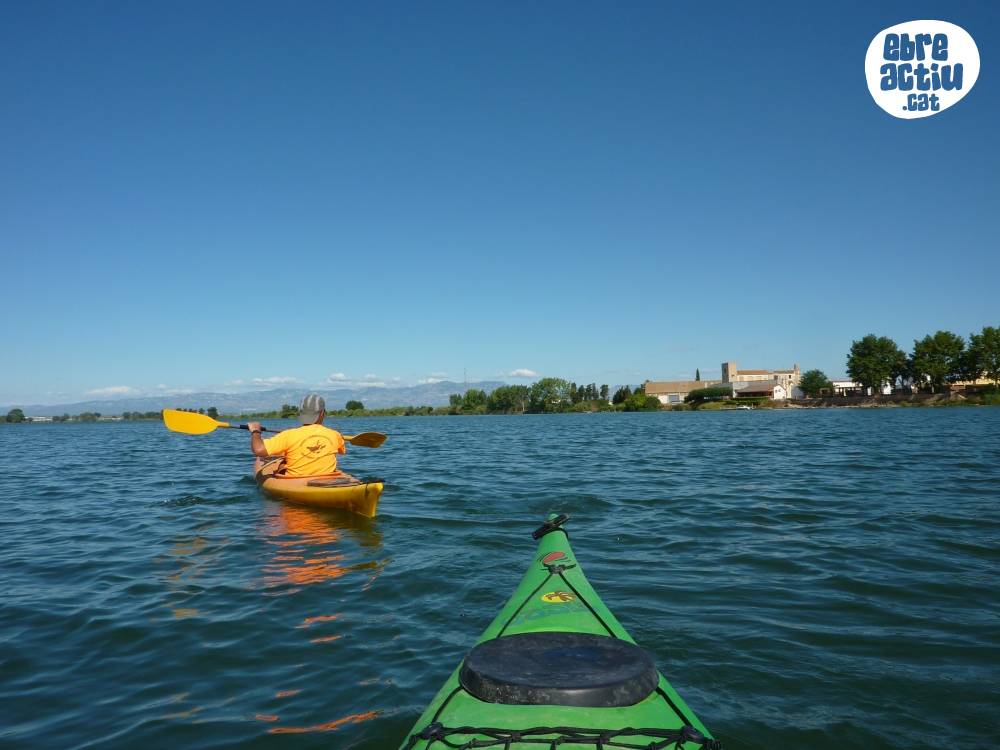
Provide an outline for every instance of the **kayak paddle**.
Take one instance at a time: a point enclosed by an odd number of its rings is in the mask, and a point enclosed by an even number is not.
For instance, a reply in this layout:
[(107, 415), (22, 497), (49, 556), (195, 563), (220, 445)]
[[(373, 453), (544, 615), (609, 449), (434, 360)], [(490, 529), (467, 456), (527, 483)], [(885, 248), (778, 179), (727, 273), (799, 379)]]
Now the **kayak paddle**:
[[(234, 425), (227, 422), (218, 421), (206, 415), (197, 413), (170, 409), (164, 409), (162, 413), (165, 426), (172, 431), (191, 435), (206, 434), (220, 428), (241, 429), (249, 429), (247, 424)], [(386, 434), (375, 432), (366, 432), (356, 435), (344, 435), (344, 440), (358, 446), (376, 448), (382, 445), (387, 438)], [(273, 430), (262, 427), (262, 432), (280, 432)]]

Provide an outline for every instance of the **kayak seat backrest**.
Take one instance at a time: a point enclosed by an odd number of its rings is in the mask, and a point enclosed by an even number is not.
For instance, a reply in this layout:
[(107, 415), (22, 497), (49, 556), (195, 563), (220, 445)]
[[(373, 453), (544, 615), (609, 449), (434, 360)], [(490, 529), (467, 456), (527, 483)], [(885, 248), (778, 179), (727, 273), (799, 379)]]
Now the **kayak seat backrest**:
[(465, 690), (483, 702), (518, 705), (555, 705), (597, 707), (620, 707), (634, 705), (653, 693), (658, 684), (659, 676), (652, 658), (641, 648), (630, 642), (609, 637), (583, 633), (549, 631), (518, 634), (492, 639), (479, 644), (470, 651), (460, 668), (459, 681)]

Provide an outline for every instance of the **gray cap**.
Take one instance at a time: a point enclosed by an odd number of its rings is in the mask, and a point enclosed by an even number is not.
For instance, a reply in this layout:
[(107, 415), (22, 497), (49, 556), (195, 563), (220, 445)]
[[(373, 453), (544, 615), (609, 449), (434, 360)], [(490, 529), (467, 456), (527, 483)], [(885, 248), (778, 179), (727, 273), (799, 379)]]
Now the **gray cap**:
[(319, 420), (320, 412), (325, 410), (325, 402), (323, 398), (316, 394), (308, 394), (303, 399), (300, 405), (299, 412), (299, 422), (304, 425), (314, 424)]

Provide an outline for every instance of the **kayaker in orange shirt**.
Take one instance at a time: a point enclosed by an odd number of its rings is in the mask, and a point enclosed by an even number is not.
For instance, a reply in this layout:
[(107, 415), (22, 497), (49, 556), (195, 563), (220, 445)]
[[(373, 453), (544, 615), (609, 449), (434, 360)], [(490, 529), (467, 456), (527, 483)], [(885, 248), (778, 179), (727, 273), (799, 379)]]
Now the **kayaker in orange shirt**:
[(285, 466), (284, 477), (304, 477), (328, 475), (337, 473), (337, 454), (346, 454), (346, 444), (341, 433), (323, 426), (322, 423), (326, 415), (324, 398), (316, 394), (310, 394), (302, 399), (299, 411), (299, 421), (303, 426), (283, 431), (266, 440), (261, 438), (261, 425), (255, 421), (247, 424), (251, 434), (251, 451), (260, 458), (279, 456), (284, 458)]

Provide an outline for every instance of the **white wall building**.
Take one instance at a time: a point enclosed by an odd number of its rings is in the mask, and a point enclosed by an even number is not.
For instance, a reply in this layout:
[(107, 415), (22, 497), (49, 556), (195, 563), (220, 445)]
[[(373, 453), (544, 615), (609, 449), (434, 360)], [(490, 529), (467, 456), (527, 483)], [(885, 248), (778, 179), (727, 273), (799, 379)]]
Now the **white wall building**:
[(722, 381), (736, 383), (774, 381), (782, 386), (787, 397), (799, 383), (801, 379), (801, 371), (798, 364), (794, 364), (792, 369), (767, 370), (763, 369), (740, 370), (735, 362), (726, 362), (721, 365)]
[[(852, 380), (842, 379), (844, 380), (831, 380), (833, 391), (833, 395), (840, 396), (871, 396), (873, 389), (866, 387)], [(890, 395), (892, 392), (892, 385), (887, 381), (880, 389), (881, 395)]]
[(758, 381), (738, 383), (732, 383), (737, 398), (748, 398), (765, 397), (774, 400), (785, 400), (788, 396), (788, 391), (783, 384), (775, 380), (768, 380), (764, 381)]
[(782, 400), (801, 393), (798, 385), (801, 378), (800, 366), (796, 364), (790, 369), (768, 370), (761, 369), (749, 370), (740, 370), (735, 362), (723, 362), (721, 366), (721, 380), (678, 381), (645, 381), (644, 390), (647, 396), (654, 396), (667, 405), (683, 403), (685, 398), (692, 390), (716, 386), (725, 386), (731, 388), (733, 396), (739, 397), (748, 386), (764, 384), (758, 392), (754, 392), (753, 396), (765, 395), (769, 398)]
[(662, 404), (670, 405), (683, 403), (686, 396), (693, 390), (719, 385), (720, 381), (716, 380), (700, 381), (645, 381), (644, 386), (644, 391), (647, 396), (654, 396), (659, 399)]

